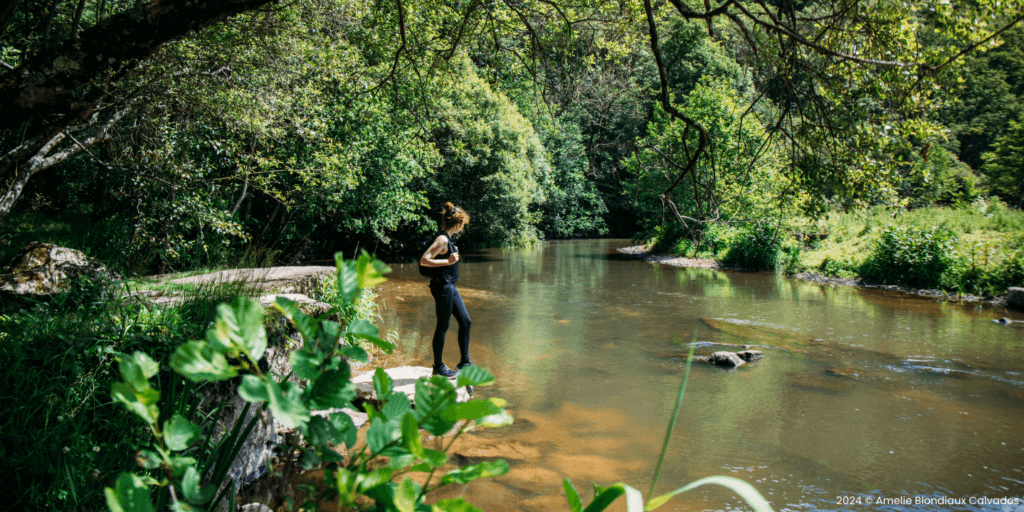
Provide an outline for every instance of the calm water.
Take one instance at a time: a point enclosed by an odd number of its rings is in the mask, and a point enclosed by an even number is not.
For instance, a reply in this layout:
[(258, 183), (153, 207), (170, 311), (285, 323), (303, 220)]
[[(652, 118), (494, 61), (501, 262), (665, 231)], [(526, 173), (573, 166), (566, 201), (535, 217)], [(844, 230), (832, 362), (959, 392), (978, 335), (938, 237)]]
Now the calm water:
[[(752, 484), (779, 510), (1024, 510), (1024, 328), (993, 323), (1000, 316), (1024, 321), (1019, 312), (960, 306), (847, 287), (824, 286), (765, 274), (675, 268), (631, 260), (616, 253), (627, 241), (595, 240), (552, 243), (533, 248), (463, 254), (460, 289), (473, 320), (471, 350), (474, 361), (497, 375), (496, 386), (478, 389), (478, 396), (505, 397), (516, 422), (513, 426), (466, 435), (455, 444), (456, 461), (463, 464), (501, 457), (513, 468), (507, 476), (450, 490), (442, 497), (461, 496), (485, 510), (568, 510), (560, 482), (566, 476), (590, 499), (590, 482), (607, 485), (621, 480), (647, 493), (685, 364), (686, 344), (696, 337), (699, 353), (739, 349), (721, 344), (749, 344), (765, 353), (758, 363), (731, 372), (695, 362), (657, 494), (709, 475), (732, 475)], [(399, 332), (406, 359), (429, 365), (434, 316), (432, 299), (413, 265), (398, 265), (385, 287), (385, 327)], [(746, 506), (725, 488), (701, 488), (677, 497), (659, 510), (727, 510)], [(450, 366), (459, 360), (453, 321), (444, 358)], [(971, 505), (981, 499), (1017, 498), (1022, 505)], [(866, 505), (865, 499), (910, 500), (910, 505)], [(859, 500), (861, 504), (844, 505), (836, 500)], [(941, 500), (969, 500), (964, 506)]]

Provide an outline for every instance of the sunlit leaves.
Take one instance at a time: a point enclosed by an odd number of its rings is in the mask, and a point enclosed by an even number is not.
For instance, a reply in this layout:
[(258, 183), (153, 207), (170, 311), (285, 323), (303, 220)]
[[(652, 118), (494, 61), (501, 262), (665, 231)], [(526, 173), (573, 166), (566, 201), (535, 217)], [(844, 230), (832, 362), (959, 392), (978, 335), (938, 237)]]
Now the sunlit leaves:
[(507, 462), (501, 459), (493, 461), (485, 461), (477, 464), (466, 466), (450, 472), (440, 479), (443, 484), (453, 483), (460, 484), (465, 484), (480, 478), (499, 476), (506, 474), (510, 469)]
[(172, 450), (181, 451), (187, 448), (200, 437), (200, 428), (180, 415), (174, 415), (172, 419), (166, 422), (163, 429), (164, 441), (167, 447)]
[(171, 357), (170, 364), (175, 371), (194, 382), (227, 380), (237, 375), (237, 370), (229, 365), (225, 356), (203, 341), (190, 341), (178, 348)]

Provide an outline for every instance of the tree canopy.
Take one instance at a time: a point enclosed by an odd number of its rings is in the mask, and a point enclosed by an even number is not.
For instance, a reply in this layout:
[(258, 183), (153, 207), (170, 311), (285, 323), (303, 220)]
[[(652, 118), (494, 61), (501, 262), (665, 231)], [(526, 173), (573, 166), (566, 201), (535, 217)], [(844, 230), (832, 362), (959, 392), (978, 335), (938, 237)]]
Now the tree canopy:
[(1016, 192), (1002, 176), (1014, 176), (1012, 159), (995, 156), (1010, 146), (1011, 121), (1018, 119), (1022, 3), (866, 0), (605, 2), (380, 0), (370, 3), (324, 0), (279, 4), (256, 0), (222, 0), (197, 4), (175, 0), (148, 2), (15, 0), (0, 13), (0, 173), (6, 181), (0, 216), (6, 216), (27, 192), (94, 220), (124, 243), (128, 267), (180, 267), (214, 260), (234, 246), (259, 246), (300, 261), (342, 246), (371, 246), (397, 252), (430, 228), (440, 201), (463, 202), (479, 219), (464, 241), (484, 245), (523, 244), (537, 238), (629, 233), (667, 217), (692, 226), (784, 211), (818, 212), (867, 204), (960, 200), (978, 183), (1008, 197)]

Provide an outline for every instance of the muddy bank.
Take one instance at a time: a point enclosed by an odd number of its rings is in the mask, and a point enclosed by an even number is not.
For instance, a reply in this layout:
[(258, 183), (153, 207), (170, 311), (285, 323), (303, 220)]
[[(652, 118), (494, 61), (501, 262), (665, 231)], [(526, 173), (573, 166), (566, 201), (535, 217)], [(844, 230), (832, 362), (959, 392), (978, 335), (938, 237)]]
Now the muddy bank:
[[(788, 277), (834, 286), (853, 286), (868, 289), (872, 289), (914, 296), (940, 301), (951, 301), (972, 304), (979, 304), (1001, 308), (1007, 307), (1006, 295), (994, 296), (982, 296), (967, 294), (952, 294), (938, 290), (928, 289), (918, 289), (894, 285), (886, 285), (870, 283), (860, 279), (846, 279), (831, 277), (811, 272), (792, 274)], [(650, 254), (643, 245), (636, 245), (617, 249), (618, 251), (651, 262), (681, 267), (696, 268), (705, 268), (725, 270), (749, 270), (744, 268), (721, 265), (718, 261), (711, 259), (700, 259), (680, 257), (672, 254)]]

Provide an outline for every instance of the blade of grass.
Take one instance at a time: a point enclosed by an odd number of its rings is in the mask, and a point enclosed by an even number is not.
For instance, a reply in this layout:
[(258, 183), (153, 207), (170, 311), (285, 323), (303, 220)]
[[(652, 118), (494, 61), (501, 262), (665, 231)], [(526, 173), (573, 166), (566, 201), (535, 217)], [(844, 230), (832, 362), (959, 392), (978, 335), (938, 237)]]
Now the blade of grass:
[(696, 340), (696, 332), (692, 338), (686, 363), (685, 370), (675, 406), (672, 413), (665, 437), (648, 496), (653, 496), (667, 452), (669, 444), (677, 417), (684, 396), (692, 361)]

